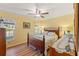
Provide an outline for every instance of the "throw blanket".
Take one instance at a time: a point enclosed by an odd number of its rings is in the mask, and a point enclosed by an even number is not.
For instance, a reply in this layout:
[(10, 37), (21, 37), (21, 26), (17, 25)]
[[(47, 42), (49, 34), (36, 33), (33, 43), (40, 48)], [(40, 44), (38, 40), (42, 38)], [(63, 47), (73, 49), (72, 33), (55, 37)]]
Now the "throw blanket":
[(72, 35), (71, 34), (67, 35), (69, 34), (65, 34), (65, 35), (55, 42), (52, 47), (54, 47), (55, 48), (57, 52), (61, 53), (64, 52), (68, 52), (72, 49), (74, 49), (74, 40)]

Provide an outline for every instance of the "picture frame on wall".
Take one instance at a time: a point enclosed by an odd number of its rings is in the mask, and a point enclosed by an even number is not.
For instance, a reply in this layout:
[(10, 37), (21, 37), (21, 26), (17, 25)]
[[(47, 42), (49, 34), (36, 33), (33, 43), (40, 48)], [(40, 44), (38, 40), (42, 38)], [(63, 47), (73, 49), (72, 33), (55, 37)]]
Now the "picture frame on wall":
[(30, 23), (28, 22), (23, 22), (23, 26), (24, 30), (25, 28), (29, 29), (30, 27)]

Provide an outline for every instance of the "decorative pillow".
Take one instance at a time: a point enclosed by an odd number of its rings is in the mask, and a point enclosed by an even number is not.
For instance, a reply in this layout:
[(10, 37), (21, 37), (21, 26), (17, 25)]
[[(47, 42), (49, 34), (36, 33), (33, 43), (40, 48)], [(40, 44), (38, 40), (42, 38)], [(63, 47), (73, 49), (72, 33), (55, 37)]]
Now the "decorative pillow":
[(71, 51), (70, 46), (68, 44), (65, 48), (66, 51), (69, 52)]
[(52, 35), (56, 33), (51, 32), (48, 32), (49, 37), (50, 36), (54, 36)]

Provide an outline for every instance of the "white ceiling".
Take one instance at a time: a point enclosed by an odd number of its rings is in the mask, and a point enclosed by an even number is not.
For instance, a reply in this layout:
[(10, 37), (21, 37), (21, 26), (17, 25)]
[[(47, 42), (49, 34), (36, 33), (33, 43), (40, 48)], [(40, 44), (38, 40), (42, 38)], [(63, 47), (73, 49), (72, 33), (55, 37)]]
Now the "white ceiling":
[(5, 11), (17, 14), (18, 15), (28, 16), (27, 13), (29, 13), (25, 10), (23, 9), (31, 9), (36, 10), (34, 9), (38, 8), (43, 10), (44, 9), (48, 11), (49, 13), (50, 14), (45, 17), (47, 18), (51, 18), (52, 16), (52, 18), (61, 16), (73, 13), (73, 4), (71, 3), (36, 3), (38, 4), (32, 3), (3, 3), (5, 4), (1, 3), (3, 4), (0, 3), (0, 9), (1, 11)]

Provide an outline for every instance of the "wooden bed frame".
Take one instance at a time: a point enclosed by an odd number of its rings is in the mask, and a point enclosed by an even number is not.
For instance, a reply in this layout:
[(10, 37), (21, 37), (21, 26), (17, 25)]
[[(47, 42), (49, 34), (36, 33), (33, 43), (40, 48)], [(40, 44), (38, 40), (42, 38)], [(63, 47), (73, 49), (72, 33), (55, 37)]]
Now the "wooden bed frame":
[[(45, 36), (43, 36), (43, 40), (38, 39), (33, 37), (31, 35), (30, 36), (28, 32), (27, 39), (27, 46), (29, 47), (31, 45), (37, 49), (35, 50), (39, 50), (43, 55), (44, 57), (45, 55)], [(50, 46), (47, 47), (49, 47), (48, 50), (49, 56), (72, 56), (70, 54), (65, 52), (61, 53), (56, 52), (55, 48)], [(59, 27), (58, 29), (54, 30), (56, 29), (52, 30), (54, 29), (50, 30), (51, 29), (47, 30), (49, 29), (43, 29), (46, 31), (51, 32), (55, 32), (58, 36), (59, 39)]]
[(30, 46), (31, 45), (37, 49), (35, 50), (39, 50), (43, 55), (44, 57), (45, 53), (44, 55), (45, 47), (45, 37), (43, 35), (43, 40), (40, 40), (33, 37), (29, 35), (29, 32), (28, 34), (27, 37), (28, 35), (27, 40), (27, 46)]
[[(38, 49), (43, 55), (44, 57), (45, 55), (45, 36), (43, 36), (43, 40), (40, 40), (31, 36), (31, 34), (30, 36), (28, 32), (27, 37), (27, 46), (31, 45), (35, 47), (37, 51)], [(45, 29), (43, 30), (50, 32), (55, 32), (58, 36), (59, 39), (59, 28), (57, 29), (52, 30), (54, 29), (51, 30)]]
[(58, 38), (60, 38), (59, 31), (60, 33), (60, 28), (58, 27), (57, 29), (53, 29), (52, 27), (52, 29), (46, 28), (44, 28), (44, 31), (53, 32), (55, 32), (58, 36)]

